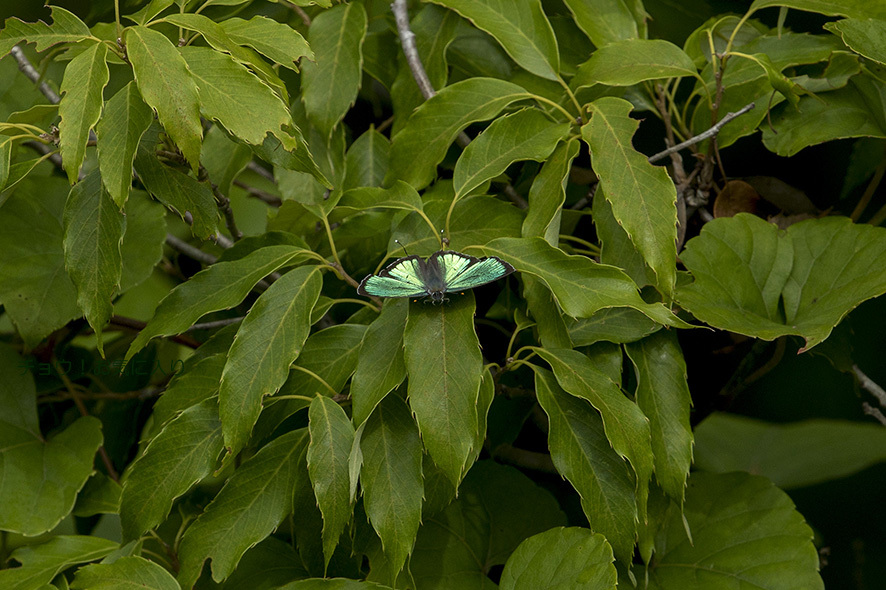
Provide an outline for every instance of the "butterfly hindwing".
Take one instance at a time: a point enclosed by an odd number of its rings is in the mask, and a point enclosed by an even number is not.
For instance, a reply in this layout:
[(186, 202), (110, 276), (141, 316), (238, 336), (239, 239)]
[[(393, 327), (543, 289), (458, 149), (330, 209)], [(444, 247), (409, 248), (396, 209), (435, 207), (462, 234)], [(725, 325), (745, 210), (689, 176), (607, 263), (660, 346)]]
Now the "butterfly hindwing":
[(423, 271), (423, 261), (416, 255), (399, 259), (384, 269), (377, 275), (367, 276), (361, 283), (357, 292), (364, 295), (373, 295), (383, 297), (415, 297), (427, 295), (422, 277)]
[(451, 251), (444, 251), (433, 255), (438, 257), (444, 269), (444, 277), (446, 284), (446, 291), (460, 291), (474, 288), (496, 280), (514, 272), (514, 268), (507, 263), (495, 257), (489, 257), (480, 259), (460, 253)]

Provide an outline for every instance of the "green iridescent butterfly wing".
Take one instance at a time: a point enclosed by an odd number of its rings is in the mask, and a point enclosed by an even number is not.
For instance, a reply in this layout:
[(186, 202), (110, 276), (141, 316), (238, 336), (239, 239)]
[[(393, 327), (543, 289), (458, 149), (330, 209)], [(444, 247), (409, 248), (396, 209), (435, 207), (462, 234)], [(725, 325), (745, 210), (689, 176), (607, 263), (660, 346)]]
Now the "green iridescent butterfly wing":
[(382, 297), (420, 297), (428, 294), (423, 279), (424, 260), (417, 256), (408, 256), (397, 260), (388, 266), (376, 275), (370, 275), (364, 278), (358, 288), (358, 294), (363, 295), (370, 295)]
[(488, 257), (480, 259), (460, 253), (451, 251), (444, 251), (433, 254), (432, 259), (436, 258), (443, 271), (443, 279), (445, 283), (445, 291), (450, 292), (460, 291), (474, 288), (499, 279), (514, 272), (514, 268), (509, 264), (496, 257)]
[(433, 301), (440, 302), (444, 300), (443, 294), (447, 292), (461, 291), (477, 287), (496, 280), (514, 272), (514, 267), (495, 257), (491, 257), (480, 259), (454, 251), (441, 251), (435, 253), (426, 261), (417, 256), (409, 256), (399, 259), (387, 267), (377, 275), (366, 276), (358, 288), (358, 294), (385, 297), (413, 297), (430, 296)]

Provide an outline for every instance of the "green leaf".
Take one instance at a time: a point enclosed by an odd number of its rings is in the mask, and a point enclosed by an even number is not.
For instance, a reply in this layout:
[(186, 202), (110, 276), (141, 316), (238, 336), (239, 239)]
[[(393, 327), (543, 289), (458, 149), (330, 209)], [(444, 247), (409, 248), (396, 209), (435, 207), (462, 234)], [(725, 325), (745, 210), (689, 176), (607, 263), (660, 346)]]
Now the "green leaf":
[(195, 171), (198, 167), (202, 137), (197, 86), (184, 59), (175, 47), (163, 34), (143, 26), (128, 27), (124, 33), (128, 59), (132, 65), (136, 83), (145, 102), (156, 111), (160, 122)]
[(550, 422), (548, 440), (552, 459), (557, 469), (572, 485), (580, 495), (582, 507), (595, 532), (603, 534), (612, 546), (616, 557), (623, 562), (630, 563), (637, 530), (637, 507), (635, 495), (635, 484), (627, 465), (613, 450), (604, 432), (603, 422), (595, 409), (585, 400), (571, 396), (561, 389), (552, 374), (540, 368), (535, 368), (536, 395)]
[(332, 184), (318, 167), (300, 131), (296, 127), (290, 130), (296, 140), (297, 147), (293, 149), (286, 149), (278, 138), (270, 136), (266, 137), (261, 146), (252, 146), (253, 151), (261, 158), (269, 163), (287, 170), (297, 171), (312, 175), (321, 185), (327, 188), (332, 188)]
[(611, 43), (627, 39), (637, 39), (639, 36), (637, 19), (629, 7), (629, 0), (563, 0), (574, 17), (575, 22), (588, 37), (596, 47), (601, 48)]
[(605, 97), (592, 102), (592, 120), (582, 128), (582, 136), (590, 147), (594, 168), (607, 199), (612, 204), (613, 214), (657, 277), (657, 287), (667, 298), (672, 296), (676, 278), (676, 240), (677, 234), (676, 189), (665, 169), (649, 164), (645, 156), (632, 147), (631, 140), (640, 122), (628, 116), (633, 106), (624, 99)]
[[(328, 396), (342, 392), (347, 381), (354, 372), (357, 365), (357, 359), (366, 330), (366, 326), (354, 324), (340, 324), (316, 332), (308, 338), (287, 379), (278, 392), (279, 396), (299, 396), (310, 399), (318, 395)], [(271, 396), (263, 410), (255, 429), (257, 437), (270, 433), (287, 418), (296, 412), (309, 406), (310, 402), (303, 399), (292, 399), (277, 401)], [(312, 321), (317, 314), (323, 295), (312, 311)], [(323, 380), (321, 381), (306, 372), (307, 370)]]
[(362, 134), (348, 149), (345, 162), (345, 176), (341, 189), (346, 190), (358, 187), (381, 187), (389, 165), (390, 141), (383, 135), (372, 128)]
[(180, 586), (169, 572), (161, 566), (153, 562), (138, 556), (128, 556), (119, 559), (109, 564), (95, 564), (79, 569), (71, 585), (72, 590), (78, 589), (101, 590), (140, 590), (144, 589), (159, 590), (180, 590)]
[(46, 336), (72, 319), (80, 317), (81, 313), (76, 303), (77, 296), (76, 289), (64, 269), (63, 231), (61, 220), (64, 197), (70, 190), (66, 182), (60, 182), (56, 179), (40, 179), (39, 185), (32, 183), (18, 187), (0, 209), (0, 253), (0, 302), (27, 346), (32, 349)]
[(106, 63), (107, 47), (104, 43), (96, 43), (73, 59), (66, 68), (60, 90), (63, 95), (59, 104), (59, 114), (61, 118), (59, 125), (59, 146), (65, 169), (69, 180), (72, 184), (77, 181), (79, 171), (85, 155), (89, 132), (98, 121), (102, 110), (102, 92), (109, 79), (109, 71)]
[(122, 272), (122, 257), (121, 248), (125, 227), (125, 218), (102, 186), (99, 171), (95, 169), (83, 180), (72, 187), (64, 212), (64, 237), (65, 267), (78, 292), (78, 304), (96, 334), (98, 351), (103, 355), (102, 330), (109, 321), (112, 313), (112, 300), (118, 291)]
[(866, 19), (847, 19), (824, 24), (825, 28), (836, 34), (840, 35), (846, 45), (865, 57), (886, 66), (886, 20), (868, 18)]
[(686, 480), (692, 460), (693, 439), (690, 424), (691, 397), (687, 382), (686, 367), (682, 352), (675, 333), (662, 330), (641, 340), (627, 345), (625, 349), (634, 364), (638, 384), (636, 394), (637, 405), (649, 419), (656, 478), (657, 482), (670, 497), (682, 503)]
[(251, 47), (276, 63), (293, 71), (297, 72), (296, 62), (302, 57), (313, 59), (314, 55), (304, 38), (295, 30), (286, 24), (280, 23), (265, 16), (260, 15), (252, 17), (249, 21), (238, 18), (231, 18), (218, 23), (231, 40), (239, 44)]
[(800, 98), (797, 109), (783, 107), (772, 118), (772, 128), (763, 127), (763, 142), (768, 149), (781, 156), (792, 156), (806, 147), (838, 139), (853, 137), (886, 137), (886, 123), (878, 113), (882, 113), (882, 98), (877, 99), (881, 104), (869, 100), (871, 94), (877, 98), (882, 91), (881, 86), (871, 82), (870, 92), (864, 85), (851, 83), (847, 87), (818, 95)]
[(192, 232), (198, 237), (205, 239), (217, 233), (219, 214), (215, 198), (208, 183), (198, 181), (194, 178), (178, 170), (165, 165), (152, 153), (139, 151), (134, 162), (134, 167), (146, 189), (159, 201), (183, 218), (189, 213), (193, 221)]
[(504, 566), (500, 584), (501, 590), (551, 590), (568, 588), (616, 589), (617, 575), (613, 562), (612, 548), (602, 535), (596, 534), (587, 529), (575, 527), (566, 528), (560, 527), (530, 537), (520, 544)]
[(503, 173), (512, 163), (522, 160), (543, 161), (549, 156), (559, 142), (568, 135), (570, 127), (569, 123), (554, 124), (540, 110), (528, 108), (498, 118), (469, 144), (460, 157), (455, 167), (453, 181), (456, 199), (460, 198), (489, 180)]
[(251, 145), (261, 145), (268, 133), (276, 136), (290, 149), (295, 147), (295, 140), (281, 130), (281, 126), (292, 126), (292, 120), (288, 109), (274, 91), (242, 65), (226, 54), (204, 47), (185, 47), (180, 50), (197, 86), (201, 112), (207, 118), (216, 120), (234, 136)]
[(240, 560), (235, 571), (229, 576), (221, 586), (221, 590), (238, 590), (244, 588), (263, 589), (278, 589), (288, 582), (309, 577), (298, 553), (290, 544), (271, 536), (254, 547), (248, 550)]
[(144, 452), (130, 467), (123, 488), (120, 513), (124, 537), (128, 540), (137, 538), (146, 531), (163, 522), (167, 517), (175, 499), (187, 492), (191, 487), (211, 474), (216, 467), (219, 454), (222, 449), (222, 441), (217, 399), (211, 398), (188, 408), (167, 424), (159, 434), (151, 440)]
[[(193, 409), (210, 398), (217, 396), (222, 372), (227, 360), (227, 351), (200, 358), (191, 357), (182, 369), (175, 374), (163, 394), (154, 406), (152, 416), (154, 425), (142, 435), (144, 440), (151, 440), (159, 430), (174, 418), (180, 417), (182, 412), (189, 409), (196, 415), (206, 415), (201, 409)], [(214, 414), (218, 420), (217, 400), (214, 400)], [(206, 344), (202, 344), (200, 350), (207, 348)], [(213, 466), (217, 457), (213, 457)], [(193, 416), (186, 420), (194, 420)], [(236, 330), (235, 324), (231, 329)]]
[(551, 348), (573, 348), (573, 343), (567, 330), (566, 320), (552, 292), (545, 282), (535, 276), (528, 275), (523, 277), (523, 296), (527, 302), (528, 310), (535, 320), (539, 340), (543, 346)]
[(567, 349), (534, 348), (533, 350), (550, 365), (559, 384), (566, 392), (588, 401), (601, 414), (605, 435), (614, 451), (621, 457), (629, 461), (636, 475), (637, 501), (640, 518), (645, 520), (649, 484), (653, 470), (653, 459), (649, 421), (638, 406), (624, 395), (619, 386), (604, 373), (595, 367), (593, 361), (579, 351)]
[(815, 12), (830, 16), (841, 16), (851, 18), (886, 18), (886, 6), (876, 3), (871, 3), (865, 0), (755, 0), (749, 9), (749, 13), (763, 8), (777, 6), (786, 7), (806, 11)]
[[(201, 14), (191, 13), (182, 13), (167, 15), (163, 20), (182, 28), (199, 33), (210, 46), (220, 54), (228, 54), (240, 64), (246, 67), (283, 98), (288, 101), (288, 93), (284, 84), (275, 71), (267, 65), (263, 58), (251, 49), (241, 46), (229, 37), (222, 26), (211, 19)], [(220, 84), (219, 88), (224, 88), (224, 84)], [(187, 45), (188, 49), (194, 45)]]
[(422, 447), (418, 429), (406, 404), (398, 396), (390, 395), (379, 403), (367, 420), (360, 444), (363, 455), (363, 464), (360, 477), (364, 496), (364, 505), (368, 518), (381, 540), (383, 550), (395, 575), (400, 571), (411, 552), (420, 522), (423, 492), (422, 469)]
[(367, 17), (363, 4), (354, 2), (337, 6), (321, 13), (313, 19), (308, 32), (308, 43), (315, 52), (317, 62), (305, 62), (302, 66), (302, 95), (309, 120), (327, 137), (355, 101), (361, 83), (362, 55), (362, 44), (367, 28)]
[(637, 341), (660, 329), (661, 325), (635, 310), (630, 308), (607, 308), (599, 311), (589, 317), (569, 322), (567, 328), (571, 339), (575, 346), (587, 346), (602, 341), (617, 343), (624, 343)]
[[(743, 473), (717, 474), (694, 473), (690, 479), (683, 512), (671, 509), (656, 543), (656, 558), (648, 567), (649, 587), (655, 590), (682, 588), (687, 590), (734, 587), (823, 589), (824, 585), (818, 573), (819, 555), (812, 541), (813, 533), (787, 495), (764, 478)], [(686, 527), (693, 533), (691, 542), (686, 535)]]
[(211, 183), (217, 186), (220, 193), (224, 195), (232, 195), (232, 183), (246, 168), (252, 160), (253, 154), (250, 146), (232, 139), (221, 125), (213, 125), (206, 133), (201, 154), (201, 162), (206, 170)]
[(255, 302), (241, 325), (231, 349), (222, 377), (219, 394), (219, 405), (225, 443), (231, 455), (236, 455), (244, 446), (261, 411), (262, 397), (276, 392), (287, 378), (290, 366), (299, 354), (310, 331), (310, 313), (320, 294), (322, 279), (319, 268), (314, 265), (291, 270), (274, 282)]
[(614, 216), (612, 210), (612, 206), (606, 197), (604, 189), (598, 185), (592, 203), (592, 216), (597, 236), (600, 243), (600, 262), (620, 268), (639, 286), (655, 284), (655, 277), (627, 234), (625, 230)]
[(437, 94), (416, 109), (404, 127), (392, 139), (390, 168), (385, 183), (390, 184), (399, 179), (410, 184), (418, 190), (430, 184), (435, 177), (435, 167), (444, 157), (449, 147), (461, 131), (471, 123), (490, 119), (511, 103), (532, 97), (523, 88), (509, 82), (487, 78), (470, 78), (439, 90)]
[(566, 518), (552, 494), (516, 469), (489, 461), (482, 461), (474, 465), (459, 488), (458, 498), (439, 513), (424, 518), (410, 563), (410, 569), (417, 588), (496, 588), (486, 575), (497, 566), (503, 565), (521, 542), (527, 537), (566, 523)]
[(547, 159), (533, 182), (529, 192), (529, 208), (522, 229), (522, 237), (542, 237), (551, 245), (556, 247), (559, 242), (560, 215), (566, 196), (566, 187), (572, 162), (577, 155), (580, 147), (577, 139), (573, 138), (559, 144)]
[(394, 209), (403, 209), (413, 211), (423, 211), (423, 204), (421, 198), (413, 187), (402, 181), (398, 180), (389, 188), (363, 187), (347, 190), (339, 201), (338, 207), (349, 208), (364, 210), (375, 208)]
[(389, 586), (385, 586), (374, 582), (340, 578), (326, 579), (314, 578), (292, 582), (283, 586), (277, 590), (391, 590)]
[(293, 507), (292, 491), (299, 476), (298, 464), (304, 459), (308, 441), (307, 429), (300, 429), (280, 436), (263, 447), (237, 469), (206, 509), (186, 531), (182, 539), (179, 554), (181, 565), (178, 580), (183, 588), (191, 588), (199, 577), (206, 559), (211, 559), (212, 579), (219, 583), (232, 573), (243, 555), (249, 548), (265, 538), (280, 524)]
[(122, 485), (99, 472), (94, 472), (78, 494), (76, 503), (71, 513), (77, 517), (86, 517), (101, 514), (119, 514), (122, 491)]
[(584, 76), (598, 83), (613, 86), (630, 86), (644, 81), (697, 75), (696, 68), (692, 60), (682, 49), (665, 40), (648, 40), (635, 38), (613, 43), (596, 50), (588, 61), (582, 64), (580, 76)]
[(471, 451), (477, 426), (477, 405), (482, 369), (482, 357), (474, 327), (475, 302), (470, 292), (446, 305), (430, 306), (415, 304), (410, 307), (404, 335), (404, 356), (408, 377), (408, 399), (422, 435), (422, 440), (430, 455), (456, 487), (465, 473), (467, 459)]
[(120, 283), (120, 293), (124, 292), (141, 283), (150, 276), (155, 266), (162, 258), (166, 235), (165, 212), (163, 206), (154, 201), (143, 191), (134, 191), (125, 206), (126, 229), (121, 246), (123, 268)]
[(690, 327), (686, 323), (676, 317), (660, 303), (648, 304), (641, 299), (634, 282), (618, 268), (600, 264), (584, 256), (570, 256), (539, 238), (499, 238), (477, 248), (487, 255), (495, 255), (509, 262), (518, 270), (541, 278), (550, 288), (560, 306), (566, 314), (578, 318), (589, 317), (601, 309), (613, 307), (628, 307), (636, 309), (661, 324), (677, 327)]
[(743, 213), (731, 218), (718, 219), (706, 225), (699, 236), (690, 240), (680, 257), (695, 278), (695, 282), (680, 289), (677, 300), (694, 315), (712, 326), (768, 340), (790, 334), (801, 336), (806, 339), (805, 351), (824, 340), (847, 313), (862, 302), (886, 292), (886, 270), (877, 263), (886, 253), (886, 229), (852, 223), (849, 218), (831, 217), (810, 220), (793, 225), (785, 232), (757, 217)]
[(57, 43), (75, 43), (85, 39), (93, 38), (87, 26), (74, 14), (65, 9), (58, 6), (50, 6), (53, 25), (48, 25), (44, 22), (26, 23), (17, 18), (11, 17), (6, 20), (3, 28), (0, 32), (0, 55), (4, 56), (10, 52), (14, 46), (23, 41), (36, 44), (36, 51), (41, 52)]
[(161, 13), (173, 4), (174, 0), (150, 0), (143, 8), (132, 14), (124, 17), (140, 25), (144, 25), (152, 21)]
[[(521, 211), (509, 203), (483, 196), (465, 198), (455, 204), (450, 225), (450, 247), (460, 251), (470, 247), (484, 244), (498, 237), (519, 237), (523, 216)], [(429, 255), (440, 248), (440, 234), (430, 228), (426, 220), (417, 214), (410, 214), (393, 229), (392, 237), (397, 236), (402, 245), (390, 242), (388, 252), (391, 255), (402, 252), (403, 246), (411, 253)], [(449, 192), (446, 201), (438, 200), (428, 201), (425, 207), (426, 214), (436, 227), (443, 227), (451, 197)]]
[(385, 304), (380, 314), (369, 326), (364, 337), (350, 391), (354, 425), (362, 425), (381, 400), (391, 391), (402, 383), (406, 376), (406, 369), (403, 353), (403, 336), (409, 304), (408, 299), (390, 299)]
[(770, 423), (741, 416), (714, 412), (696, 427), (696, 466), (701, 470), (722, 473), (733, 471), (747, 471), (767, 477), (776, 485), (786, 489), (806, 487), (845, 477), (886, 460), (886, 431), (878, 425), (835, 420), (811, 420), (782, 424)]
[(535, 75), (551, 80), (558, 80), (559, 58), (556, 38), (549, 22), (543, 11), (540, 0), (524, 0), (516, 3), (506, 0), (431, 0), (453, 10), (470, 21), (480, 29), (492, 35), (519, 65)]
[[(12, 144), (12, 139), (5, 139), (0, 145), (0, 194), (5, 188), (10, 176)], [(3, 201), (2, 197), (0, 197), (0, 201)]]
[(128, 199), (132, 182), (132, 167), (139, 141), (152, 122), (152, 112), (142, 99), (134, 83), (130, 81), (105, 104), (103, 115), (96, 128), (98, 159), (102, 182), (118, 208), (122, 208)]
[(217, 263), (193, 276), (190, 280), (177, 286), (160, 302), (153, 317), (135, 339), (125, 357), (127, 361), (154, 337), (180, 333), (189, 327), (205, 314), (233, 307), (242, 301), (259, 280), (287, 264), (292, 264), (306, 258), (306, 251), (296, 246), (281, 245), (262, 248), (234, 261)]
[(37, 545), (25, 545), (15, 550), (10, 557), (23, 565), (20, 567), (0, 570), (0, 584), (6, 590), (26, 590), (54, 588), (48, 584), (60, 573), (72, 565), (101, 559), (118, 549), (118, 543), (96, 536), (56, 536), (47, 542)]
[(0, 505), (0, 530), (32, 536), (44, 533), (54, 528), (73, 508), (77, 494), (91, 474), (94, 456), (102, 442), (101, 421), (91, 416), (82, 417), (47, 441), (40, 432), (36, 406), (36, 391), (32, 374), (27, 369), (24, 360), (9, 345), (1, 344), (0, 349), (0, 372), (4, 377), (0, 384), (0, 497), (5, 498)]
[(309, 425), (310, 441), (307, 451), (307, 462), (310, 477), (320, 510), (323, 516), (323, 550), (327, 567), (341, 535), (352, 515), (349, 457), (354, 441), (354, 428), (343, 409), (330, 398), (321, 395), (314, 398), (309, 409)]

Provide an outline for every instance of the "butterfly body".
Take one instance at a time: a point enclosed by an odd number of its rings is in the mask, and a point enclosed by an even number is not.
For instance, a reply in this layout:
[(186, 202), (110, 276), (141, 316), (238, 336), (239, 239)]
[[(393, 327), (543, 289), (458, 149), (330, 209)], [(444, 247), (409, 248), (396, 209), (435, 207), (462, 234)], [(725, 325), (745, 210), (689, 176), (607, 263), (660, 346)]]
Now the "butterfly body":
[(446, 250), (436, 252), (426, 260), (414, 255), (398, 259), (376, 275), (370, 275), (363, 279), (358, 288), (358, 294), (385, 297), (429, 297), (433, 303), (441, 303), (446, 300), (445, 293), (467, 290), (496, 280), (514, 272), (514, 267), (496, 257), (488, 257), (480, 259), (458, 252)]

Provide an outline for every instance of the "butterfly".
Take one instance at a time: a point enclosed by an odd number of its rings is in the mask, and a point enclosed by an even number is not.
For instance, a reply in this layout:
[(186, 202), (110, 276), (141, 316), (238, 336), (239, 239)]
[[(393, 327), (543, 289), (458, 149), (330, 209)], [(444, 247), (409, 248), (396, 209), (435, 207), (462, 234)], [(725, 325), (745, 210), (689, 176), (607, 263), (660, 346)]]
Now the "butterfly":
[(370, 275), (363, 279), (358, 288), (358, 294), (385, 297), (429, 297), (433, 303), (441, 303), (447, 300), (443, 295), (448, 292), (455, 292), (474, 288), (496, 280), (514, 272), (514, 267), (495, 256), (478, 258), (454, 251), (445, 250), (434, 253), (427, 260), (415, 255), (400, 258), (375, 275)]

